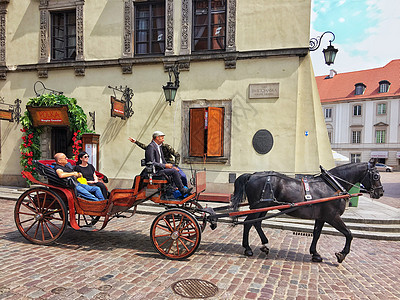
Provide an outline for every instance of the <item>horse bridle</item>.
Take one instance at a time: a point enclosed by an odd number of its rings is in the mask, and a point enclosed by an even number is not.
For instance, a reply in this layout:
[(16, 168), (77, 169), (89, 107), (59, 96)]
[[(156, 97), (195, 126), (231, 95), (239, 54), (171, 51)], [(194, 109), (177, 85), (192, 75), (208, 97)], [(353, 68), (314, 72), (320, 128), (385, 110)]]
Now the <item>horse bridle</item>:
[[(375, 192), (375, 190), (379, 189), (383, 189), (383, 186), (381, 185), (374, 187), (373, 186), (372, 182), (374, 181), (378, 181), (380, 178), (380, 174), (375, 172), (374, 173), (375, 168), (371, 166), (370, 162), (368, 162), (367, 169), (367, 173), (366, 171), (365, 175), (361, 181), (362, 183), (367, 176), (368, 176), (369, 179), (371, 184), (370, 185), (370, 189), (366, 191), (371, 194)], [(349, 182), (339, 177), (332, 174), (331, 174), (333, 177), (354, 187), (356, 185)]]

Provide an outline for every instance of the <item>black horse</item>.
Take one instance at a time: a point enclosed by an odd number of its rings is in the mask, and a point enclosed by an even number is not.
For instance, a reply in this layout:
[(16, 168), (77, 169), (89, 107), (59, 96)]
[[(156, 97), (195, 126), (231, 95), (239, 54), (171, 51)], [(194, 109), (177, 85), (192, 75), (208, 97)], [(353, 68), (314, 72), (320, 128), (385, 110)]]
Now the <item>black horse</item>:
[[(234, 185), (234, 194), (231, 201), (232, 209), (237, 210), (240, 202), (247, 196), (250, 208), (253, 209), (290, 203), (303, 202), (307, 198), (317, 199), (335, 196), (349, 190), (355, 183), (361, 183), (368, 192), (372, 198), (380, 198), (383, 194), (383, 188), (380, 181), (380, 176), (375, 166), (376, 160), (372, 158), (369, 162), (345, 164), (334, 168), (323, 174), (308, 179), (309, 192), (306, 193), (302, 180), (292, 178), (280, 173), (271, 171), (251, 174), (244, 174), (238, 177)], [(352, 234), (340, 217), (345, 210), (346, 202), (345, 198), (311, 205), (302, 206), (287, 213), (292, 216), (305, 219), (315, 219), (312, 242), (310, 248), (310, 253), (314, 262), (319, 262), (323, 261), (315, 248), (325, 222), (334, 227), (346, 237), (345, 247), (341, 252), (335, 253), (338, 262), (341, 263), (349, 252), (352, 239)], [(269, 250), (267, 246), (268, 240), (261, 227), (261, 221), (267, 212), (262, 212), (248, 215), (245, 220), (242, 245), (245, 249), (245, 255), (249, 256), (254, 255), (248, 241), (249, 232), (253, 225), (261, 238), (262, 245), (261, 250), (268, 254)], [(341, 187), (345, 189), (340, 191)]]

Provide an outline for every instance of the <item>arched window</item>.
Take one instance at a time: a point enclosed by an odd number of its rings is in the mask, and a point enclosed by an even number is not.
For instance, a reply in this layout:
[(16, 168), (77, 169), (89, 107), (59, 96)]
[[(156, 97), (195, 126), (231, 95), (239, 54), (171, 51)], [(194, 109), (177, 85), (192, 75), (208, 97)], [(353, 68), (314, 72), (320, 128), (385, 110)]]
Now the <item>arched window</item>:
[(379, 93), (385, 93), (389, 91), (390, 83), (390, 82), (386, 80), (383, 80), (379, 82)]
[(355, 86), (355, 95), (362, 95), (364, 92), (366, 88), (366, 87), (367, 86), (362, 83), (356, 83)]

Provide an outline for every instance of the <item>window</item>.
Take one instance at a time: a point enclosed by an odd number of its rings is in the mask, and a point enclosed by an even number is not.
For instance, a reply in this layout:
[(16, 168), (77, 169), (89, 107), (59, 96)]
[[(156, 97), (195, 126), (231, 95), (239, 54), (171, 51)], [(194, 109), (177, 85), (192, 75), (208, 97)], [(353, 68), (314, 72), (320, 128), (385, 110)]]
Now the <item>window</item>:
[[(232, 100), (228, 99), (220, 100), (192, 100), (182, 101), (182, 161), (188, 163), (230, 164), (231, 148), (232, 107)], [(239, 123), (234, 125), (240, 126)]]
[(386, 114), (386, 103), (379, 103), (381, 104), (377, 104), (377, 114), (380, 115)]
[(361, 131), (357, 130), (356, 131), (352, 131), (352, 143), (361, 143)]
[(55, 12), (51, 13), (51, 60), (75, 60), (76, 54), (76, 11), (66, 11), (64, 12)]
[(328, 130), (328, 138), (330, 143), (332, 143), (332, 130)]
[(165, 51), (165, 1), (160, 1), (158, 2), (144, 2), (135, 4), (135, 54), (163, 54)]
[(226, 0), (193, 0), (193, 51), (212, 50), (225, 50), (226, 20)]
[(361, 162), (361, 154), (357, 153), (356, 154), (352, 153), (351, 156), (351, 163), (357, 163)]
[(355, 95), (362, 95), (364, 92), (366, 88), (366, 87), (367, 86), (362, 83), (358, 83), (356, 84), (355, 85)]
[(332, 117), (332, 108), (326, 108), (325, 107), (324, 112), (325, 119), (331, 119)]
[(379, 82), (379, 93), (385, 93), (389, 91), (390, 83), (390, 82), (386, 80), (383, 80)]
[(361, 116), (362, 106), (360, 105), (355, 105), (353, 108), (353, 116)]
[(386, 130), (376, 130), (376, 143), (380, 144), (381, 143), (385, 143), (386, 134)]
[(205, 108), (194, 108), (190, 109), (189, 148), (189, 156), (204, 157), (212, 157), (223, 156), (223, 143), (224, 121), (224, 108), (218, 107), (209, 107)]

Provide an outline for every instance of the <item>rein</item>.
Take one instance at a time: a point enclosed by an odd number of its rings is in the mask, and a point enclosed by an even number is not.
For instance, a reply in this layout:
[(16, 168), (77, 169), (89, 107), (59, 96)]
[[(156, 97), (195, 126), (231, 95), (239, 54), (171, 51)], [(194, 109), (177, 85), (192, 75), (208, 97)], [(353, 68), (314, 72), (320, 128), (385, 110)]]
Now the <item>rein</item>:
[[(379, 176), (379, 174), (373, 174), (372, 171), (371, 165), (368, 161), (367, 170), (364, 176), (361, 180), (360, 183), (368, 176), (370, 176), (370, 181), (374, 180), (378, 180), (379, 178), (374, 179), (373, 176), (375, 175)], [(332, 174), (329, 174), (333, 177), (343, 182), (348, 184), (353, 187), (357, 187), (356, 185), (350, 182)], [(371, 188), (366, 192), (370, 193), (376, 190), (376, 189), (383, 188), (383, 186), (382, 185), (375, 187), (374, 188), (372, 182), (371, 184)]]

